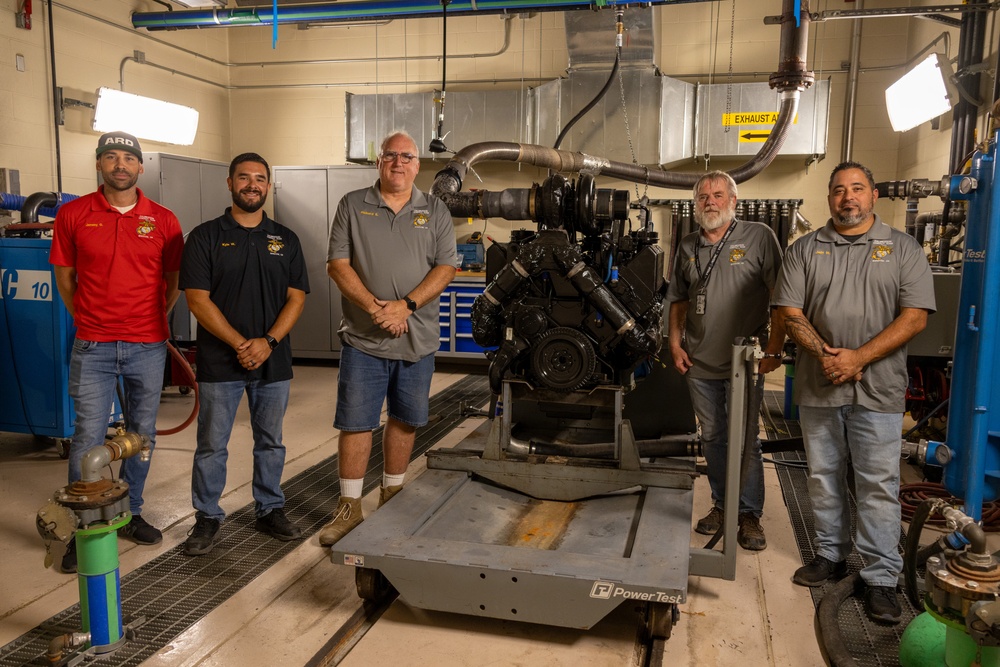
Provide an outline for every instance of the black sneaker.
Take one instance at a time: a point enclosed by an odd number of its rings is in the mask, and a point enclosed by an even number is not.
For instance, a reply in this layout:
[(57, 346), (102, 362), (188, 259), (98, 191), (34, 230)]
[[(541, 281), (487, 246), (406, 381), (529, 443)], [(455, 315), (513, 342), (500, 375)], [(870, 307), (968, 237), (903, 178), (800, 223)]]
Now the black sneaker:
[(71, 538), (66, 544), (65, 551), (61, 561), (61, 572), (69, 574), (76, 573), (78, 568), (77, 565), (77, 556), (75, 538)]
[(257, 518), (255, 522), (255, 529), (283, 541), (288, 541), (297, 539), (301, 537), (301, 529), (289, 521), (282, 508), (277, 508), (264, 515)]
[(871, 620), (885, 624), (898, 624), (901, 618), (902, 610), (894, 587), (886, 586), (868, 586), (865, 595), (864, 604), (867, 615)]
[(133, 515), (131, 521), (119, 530), (119, 535), (136, 543), (142, 545), (153, 545), (162, 541), (162, 533), (150, 524), (140, 515)]
[(712, 507), (709, 513), (696, 523), (695, 532), (706, 535), (713, 535), (719, 531), (724, 519), (724, 511), (718, 507)]
[(193, 556), (208, 554), (220, 540), (221, 521), (207, 517), (198, 517), (194, 526), (189, 533), (184, 545), (184, 551), (186, 555)]
[(831, 579), (838, 580), (847, 575), (847, 565), (845, 560), (835, 563), (823, 557), (816, 555), (811, 562), (796, 570), (792, 579), (794, 583), (802, 586), (813, 587), (818, 586)]

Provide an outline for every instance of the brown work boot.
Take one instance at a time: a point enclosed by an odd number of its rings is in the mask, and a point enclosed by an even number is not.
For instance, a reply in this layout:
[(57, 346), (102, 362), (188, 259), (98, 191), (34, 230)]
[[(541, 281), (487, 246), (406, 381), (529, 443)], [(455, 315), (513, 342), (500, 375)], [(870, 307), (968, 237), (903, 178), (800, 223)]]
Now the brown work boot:
[(337, 542), (363, 521), (361, 499), (341, 496), (332, 521), (322, 528), (319, 534), (319, 541), (322, 546), (331, 546)]
[(391, 486), (384, 486), (380, 488), (380, 493), (378, 507), (380, 508), (394, 496), (403, 488), (403, 485), (393, 485)]
[(724, 519), (724, 511), (718, 507), (713, 507), (708, 514), (696, 523), (695, 532), (706, 535), (714, 535), (720, 528)]
[(754, 551), (760, 551), (766, 549), (766, 539), (759, 518), (750, 512), (740, 513), (738, 520), (739, 527), (737, 537), (737, 542), (743, 549)]

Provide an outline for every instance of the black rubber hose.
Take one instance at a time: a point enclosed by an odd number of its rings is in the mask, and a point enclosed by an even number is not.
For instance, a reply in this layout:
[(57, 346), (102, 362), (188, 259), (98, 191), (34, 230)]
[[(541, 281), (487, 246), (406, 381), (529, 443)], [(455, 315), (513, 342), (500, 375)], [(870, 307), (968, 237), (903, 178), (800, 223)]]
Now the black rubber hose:
[(558, 149), (569, 130), (597, 104), (606, 94), (614, 80), (620, 66), (621, 49), (617, 46), (615, 62), (608, 79), (604, 86), (592, 100), (579, 112), (571, 119), (559, 134), (552, 148)]
[(918, 560), (920, 549), (920, 537), (924, 525), (931, 514), (935, 501), (929, 499), (923, 501), (916, 509), (910, 523), (906, 536), (903, 557), (903, 566), (905, 590), (908, 598), (915, 608), (921, 608), (920, 594), (917, 585), (917, 576)]
[(916, 561), (918, 566), (922, 566), (926, 564), (927, 560), (932, 556), (936, 555), (944, 551), (947, 547), (944, 538), (942, 537), (930, 544), (920, 548), (918, 552)]
[(763, 454), (768, 454), (780, 452), (799, 451), (804, 451), (804, 443), (803, 439), (800, 435), (799, 437), (794, 437), (770, 439), (762, 441), (761, 446), (761, 450)]
[(817, 611), (817, 619), (820, 645), (830, 667), (856, 667), (857, 663), (842, 638), (838, 621), (838, 615), (839, 609), (844, 600), (853, 595), (862, 582), (860, 573), (855, 573), (839, 582), (828, 590), (821, 601)]
[(920, 428), (929, 422), (932, 417), (949, 403), (950, 397), (945, 399), (919, 421), (905, 433), (903, 434), (902, 439), (905, 440)]

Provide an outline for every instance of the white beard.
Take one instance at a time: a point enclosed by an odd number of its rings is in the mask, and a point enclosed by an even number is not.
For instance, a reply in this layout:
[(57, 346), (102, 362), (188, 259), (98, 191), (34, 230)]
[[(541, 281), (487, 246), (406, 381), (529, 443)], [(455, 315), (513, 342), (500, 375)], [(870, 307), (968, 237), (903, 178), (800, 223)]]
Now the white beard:
[(718, 212), (699, 210), (696, 208), (694, 212), (695, 221), (706, 231), (712, 231), (729, 224), (735, 218), (735, 207), (728, 205)]

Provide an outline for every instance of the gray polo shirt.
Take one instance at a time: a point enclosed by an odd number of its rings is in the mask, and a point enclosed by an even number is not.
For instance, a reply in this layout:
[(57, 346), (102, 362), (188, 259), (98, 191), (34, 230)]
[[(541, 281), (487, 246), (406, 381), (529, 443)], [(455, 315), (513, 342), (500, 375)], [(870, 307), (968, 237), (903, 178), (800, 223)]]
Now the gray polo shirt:
[[(417, 286), (436, 265), (455, 266), (456, 242), (451, 215), (445, 204), (413, 187), (410, 201), (396, 214), (383, 202), (377, 181), (373, 187), (350, 192), (342, 198), (332, 223), (327, 260), (348, 259), (364, 285), (377, 298), (388, 300), (401, 299)], [(440, 345), (439, 304), (436, 299), (420, 308), (407, 320), (409, 332), (396, 339), (373, 323), (369, 314), (344, 297), (343, 302), (343, 318), (338, 333), (344, 343), (368, 354), (382, 358), (416, 361), (436, 351)]]
[(669, 302), (688, 301), (684, 347), (693, 363), (687, 374), (696, 379), (729, 379), (733, 344), (735, 338), (756, 335), (766, 340), (770, 299), (781, 264), (781, 252), (775, 233), (767, 226), (758, 222), (736, 221), (736, 226), (727, 240), (709, 277), (704, 315), (696, 314), (696, 295), (702, 286), (695, 262), (695, 251), (699, 253), (702, 275), (706, 272), (711, 256), (717, 245), (705, 245), (700, 231), (685, 236), (679, 245), (667, 296)]
[[(800, 308), (821, 337), (833, 347), (856, 349), (884, 330), (900, 313), (902, 308), (921, 308), (933, 313), (936, 307), (931, 271), (923, 249), (912, 237), (887, 225), (876, 214), (875, 222), (866, 234), (852, 242), (841, 236), (830, 220), (824, 227), (797, 240), (787, 251), (773, 301), (773, 305)], [(863, 369), (862, 381), (834, 385), (824, 374), (816, 357), (800, 350), (797, 359), (794, 398), (798, 404), (817, 407), (861, 406), (877, 412), (900, 413), (905, 409), (904, 395), (907, 384), (906, 350), (905, 346)]]

